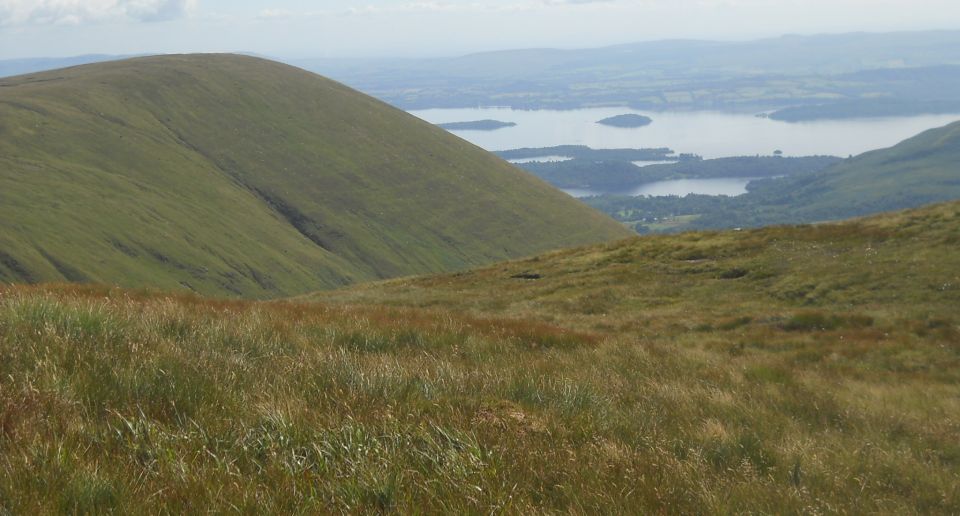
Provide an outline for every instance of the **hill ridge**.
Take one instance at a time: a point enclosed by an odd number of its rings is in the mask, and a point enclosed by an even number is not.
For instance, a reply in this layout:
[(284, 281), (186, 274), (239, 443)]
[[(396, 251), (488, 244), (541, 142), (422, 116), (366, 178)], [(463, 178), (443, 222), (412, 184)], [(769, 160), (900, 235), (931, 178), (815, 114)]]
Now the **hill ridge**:
[(43, 253), (90, 280), (129, 286), (184, 287), (203, 293), (276, 297), (370, 279), (455, 269), (575, 244), (628, 236), (620, 225), (488, 153), (410, 115), (332, 81), (291, 66), (247, 56), (208, 54), (136, 58), (0, 79), (0, 216), (0, 246), (18, 267), (0, 264), (0, 277), (9, 281), (43, 281), (68, 279)]

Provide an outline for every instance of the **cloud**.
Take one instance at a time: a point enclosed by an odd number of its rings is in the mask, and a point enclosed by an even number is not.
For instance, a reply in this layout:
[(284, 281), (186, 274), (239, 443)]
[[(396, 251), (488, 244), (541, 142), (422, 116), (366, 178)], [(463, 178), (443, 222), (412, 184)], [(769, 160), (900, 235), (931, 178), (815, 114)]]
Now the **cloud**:
[(605, 3), (611, 3), (615, 0), (546, 0), (547, 5), (578, 5), (582, 4)]
[(298, 15), (296, 12), (284, 9), (264, 9), (259, 13), (258, 18), (263, 19), (282, 19), (291, 18)]
[(129, 0), (125, 2), (117, 2), (127, 4), (127, 15), (135, 19), (146, 22), (163, 21), (177, 19), (188, 16), (195, 7), (196, 0), (147, 0), (131, 1)]
[(497, 13), (523, 11), (532, 11), (560, 7), (572, 7), (592, 5), (616, 5), (624, 0), (517, 0), (472, 2), (436, 0), (432, 1), (415, 1), (392, 3), (365, 4), (351, 7), (345, 10), (342, 14), (363, 15), (370, 15), (390, 13), (421, 13), (466, 12), (481, 13), (488, 12)]
[(0, 26), (21, 25), (69, 25), (125, 19), (146, 22), (164, 21), (186, 17), (195, 8), (197, 0), (0, 0)]
[[(337, 16), (366, 16), (414, 14), (454, 14), (532, 12), (562, 8), (576, 8), (592, 6), (600, 7), (634, 3), (638, 0), (495, 0), (475, 1), (451, 0), (401, 0), (392, 2), (380, 0), (364, 3), (343, 1), (328, 5), (327, 9), (303, 10), (295, 10), (272, 7), (260, 10), (256, 15), (257, 19), (264, 21), (276, 21)], [(660, 0), (639, 0), (643, 2), (656, 1)], [(345, 5), (336, 7), (340, 3)]]

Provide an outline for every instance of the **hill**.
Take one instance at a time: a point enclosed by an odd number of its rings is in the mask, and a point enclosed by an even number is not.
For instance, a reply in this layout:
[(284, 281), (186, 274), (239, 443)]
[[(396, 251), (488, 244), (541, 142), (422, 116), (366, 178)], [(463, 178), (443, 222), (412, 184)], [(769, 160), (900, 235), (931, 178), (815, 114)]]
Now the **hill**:
[(785, 201), (788, 209), (798, 216), (797, 221), (810, 221), (845, 218), (884, 211), (901, 209), (960, 198), (960, 121), (941, 128), (932, 129), (889, 148), (866, 153), (840, 163), (816, 174), (793, 178), (771, 189), (757, 188), (756, 198), (766, 205), (776, 205)]
[[(872, 116), (891, 116), (957, 112), (960, 107), (960, 31), (922, 31), (914, 32), (793, 35), (750, 41), (714, 41), (680, 40), (650, 41), (599, 48), (569, 49), (517, 49), (432, 59), (291, 59), (287, 62), (333, 78), (404, 109), (465, 108), (480, 106), (509, 106), (520, 109), (568, 109), (602, 106), (626, 106), (643, 110), (729, 110), (749, 112), (775, 112), (774, 118), (791, 121)], [(113, 58), (119, 56), (81, 56), (74, 58), (0, 61), (0, 76)]]
[(887, 149), (872, 151), (843, 161), (816, 173), (768, 180), (751, 183), (749, 194), (725, 202), (723, 208), (702, 214), (691, 227), (744, 226), (784, 223), (802, 223), (841, 219), (953, 200), (960, 197), (960, 122), (943, 127), (927, 131)]
[(750, 312), (768, 323), (778, 320), (777, 313), (793, 309), (816, 310), (891, 310), (890, 316), (945, 317), (960, 301), (960, 283), (955, 283), (960, 260), (950, 249), (960, 236), (960, 201), (844, 222), (809, 226), (775, 226), (745, 231), (703, 232), (649, 236), (600, 245), (559, 251), (531, 258), (497, 264), (463, 273), (396, 279), (314, 294), (311, 298), (343, 304), (441, 307), (476, 314), (494, 314), (553, 322), (583, 330), (617, 332), (629, 327), (637, 317), (657, 327), (689, 321), (712, 322)]
[[(808, 164), (817, 166), (804, 170), (799, 166), (794, 170), (784, 169), (786, 176), (752, 181), (747, 194), (735, 197), (692, 195), (684, 197), (652, 198), (599, 196), (585, 201), (624, 222), (644, 228), (650, 220), (683, 217), (669, 231), (712, 228), (712, 229), (820, 222), (854, 217), (960, 199), (960, 121), (940, 128), (932, 129), (889, 148), (873, 151), (831, 164), (831, 158), (814, 158)], [(701, 162), (687, 162), (669, 166), (658, 165), (644, 168), (645, 173), (683, 172), (687, 168), (696, 169), (709, 164), (702, 172), (709, 173), (713, 167), (718, 172), (736, 164), (736, 160), (709, 160)], [(522, 165), (543, 177), (554, 178), (544, 172), (562, 171), (561, 165), (540, 165)], [(798, 160), (796, 165), (804, 165), (807, 160)]]
[(960, 318), (960, 202), (837, 224), (639, 238), (557, 252), (456, 274), (392, 280), (283, 302), (232, 301), (74, 285), (0, 288), (0, 513), (310, 512), (577, 513), (956, 513), (960, 508)]
[(480, 149), (410, 115), (311, 73), (270, 61), (234, 55), (191, 55), (141, 58), (90, 65), (0, 80), (0, 281), (82, 281), (195, 290), (200, 293), (274, 297), (377, 278), (455, 269), (562, 247), (625, 236), (622, 226)]
[(521, 109), (567, 109), (600, 106), (627, 106), (642, 110), (713, 109), (748, 111), (764, 111), (796, 106), (819, 105), (835, 101), (841, 105), (835, 113), (826, 106), (817, 116), (842, 117), (854, 106), (863, 114), (871, 114), (858, 101), (880, 98), (901, 102), (901, 113), (924, 113), (937, 106), (926, 101), (958, 103), (955, 73), (933, 73), (960, 64), (960, 31), (928, 31), (916, 32), (794, 35), (750, 41), (665, 40), (583, 49), (523, 49), (481, 53), (454, 58), (390, 60), (303, 59), (292, 63), (327, 75), (398, 106), (411, 109), (505, 106)]

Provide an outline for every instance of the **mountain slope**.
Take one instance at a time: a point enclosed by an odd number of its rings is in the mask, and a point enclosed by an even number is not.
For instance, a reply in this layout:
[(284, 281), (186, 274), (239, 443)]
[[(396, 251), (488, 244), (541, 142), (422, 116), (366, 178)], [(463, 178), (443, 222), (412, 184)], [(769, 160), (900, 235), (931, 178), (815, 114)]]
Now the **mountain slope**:
[[(954, 199), (960, 196), (960, 121), (944, 127), (930, 130), (890, 148), (867, 153), (842, 163), (823, 173), (808, 186), (798, 193), (803, 201), (811, 201), (813, 209), (841, 210), (845, 207), (849, 215), (859, 215), (876, 206), (886, 209), (900, 209), (908, 206)], [(829, 192), (824, 195), (818, 193), (822, 190)]]
[(810, 222), (846, 218), (880, 212), (902, 209), (960, 198), (960, 121), (947, 126), (930, 130), (902, 142), (893, 147), (869, 152), (844, 161), (815, 174), (759, 183), (741, 200), (750, 212), (765, 213), (766, 223), (783, 222)]
[(960, 303), (960, 254), (954, 251), (960, 239), (960, 202), (953, 202), (824, 225), (778, 226), (743, 231), (703, 232), (639, 237), (606, 244), (558, 251), (526, 259), (495, 264), (463, 273), (406, 278), (364, 284), (310, 295), (311, 299), (355, 305), (383, 304), (416, 307), (439, 307), (473, 313), (555, 321), (561, 313), (563, 326), (594, 330), (602, 327), (614, 332), (618, 321), (628, 326), (636, 317), (667, 326), (685, 321), (712, 322), (746, 314), (770, 323), (778, 314), (794, 309), (825, 310), (829, 313), (861, 309), (892, 316), (950, 317)]
[(130, 286), (185, 287), (204, 293), (275, 297), (375, 278), (454, 269), (564, 246), (607, 240), (627, 235), (618, 224), (491, 155), (420, 120), (341, 85), (295, 68), (255, 58), (229, 55), (159, 56), (92, 65), (0, 80), (0, 281), (98, 281)]

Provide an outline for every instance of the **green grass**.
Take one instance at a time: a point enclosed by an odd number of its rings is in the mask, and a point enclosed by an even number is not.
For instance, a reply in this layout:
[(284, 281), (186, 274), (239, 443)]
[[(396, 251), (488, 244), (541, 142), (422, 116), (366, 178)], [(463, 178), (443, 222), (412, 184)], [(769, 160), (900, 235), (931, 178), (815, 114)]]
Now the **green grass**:
[[(642, 224), (647, 227), (649, 231), (668, 231), (672, 229), (680, 228), (699, 218), (699, 215), (681, 215), (662, 219), (658, 222), (647, 224)], [(643, 223), (640, 220), (638, 224)]]
[[(771, 324), (819, 311), (832, 321), (836, 315), (847, 326), (878, 311), (893, 311), (905, 317), (950, 317), (960, 298), (960, 256), (953, 251), (960, 238), (957, 202), (835, 224), (772, 227), (752, 230), (719, 232), (693, 232), (672, 236), (652, 236), (625, 240), (604, 245), (566, 250), (477, 269), (471, 272), (395, 280), (317, 294), (313, 298), (342, 303), (382, 303), (426, 307), (441, 306), (469, 312), (509, 314), (513, 317), (557, 322), (593, 331), (612, 326), (618, 332), (621, 317), (662, 320), (687, 317), (720, 321), (745, 315), (769, 314)], [(608, 317), (606, 323), (593, 316), (599, 313)]]
[(224, 55), (150, 57), (84, 66), (0, 80), (0, 281), (78, 281), (191, 290), (207, 294), (273, 298), (361, 281), (417, 273), (449, 271), (566, 246), (607, 240), (629, 234), (614, 222), (487, 153), (427, 123), (341, 85), (296, 68), (249, 57)]
[(960, 256), (954, 251), (960, 226), (960, 203), (832, 225), (644, 238), (559, 252), (457, 274), (394, 280), (280, 302), (248, 302), (74, 285), (0, 289), (0, 512), (213, 512), (676, 513), (896, 513), (953, 514), (960, 511), (960, 319)]

